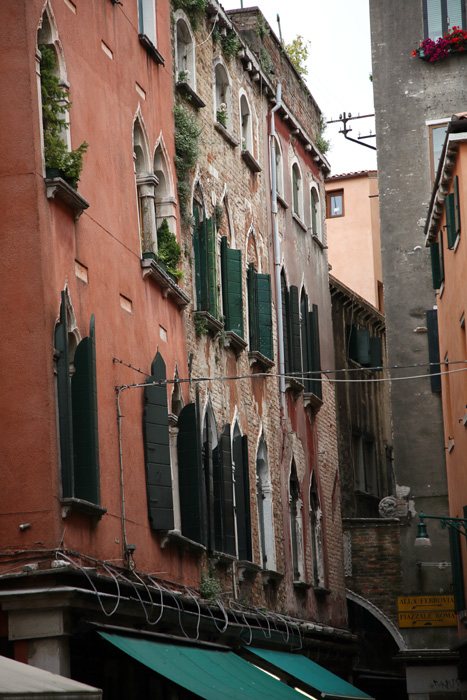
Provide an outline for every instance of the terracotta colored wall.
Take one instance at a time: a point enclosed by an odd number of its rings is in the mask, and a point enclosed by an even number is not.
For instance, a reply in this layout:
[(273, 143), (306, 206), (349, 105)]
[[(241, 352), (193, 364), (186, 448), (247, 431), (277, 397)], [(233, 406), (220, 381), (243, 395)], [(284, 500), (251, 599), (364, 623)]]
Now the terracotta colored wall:
[[(167, 169), (173, 182), (173, 94), (168, 2), (157, 2), (158, 47), (165, 59), (165, 66), (157, 65), (138, 42), (137, 2), (118, 5), (98, 0), (73, 5), (57, 0), (51, 3), (66, 63), (72, 106), (70, 114), (72, 146), (76, 148), (85, 138), (89, 144), (78, 191), (91, 205), (76, 222), (70, 209), (59, 200), (47, 200), (43, 178), (35, 59), (36, 33), (44, 3), (39, 0), (2, 3), (2, 105), (0, 123), (4, 134), (15, 134), (11, 139), (3, 139), (1, 206), (3, 213), (1, 244), (2, 264), (2, 299), (0, 323), (3, 330), (0, 411), (0, 424), (9, 441), (1, 440), (1, 463), (8, 466), (2, 479), (2, 546), (14, 549), (56, 548), (62, 540), (66, 547), (100, 559), (119, 560), (122, 556), (120, 477), (115, 385), (144, 381), (144, 376), (113, 361), (114, 356), (147, 373), (158, 347), (167, 364), (167, 376), (172, 378), (176, 362), (182, 377), (187, 375), (186, 348), (183, 319), (176, 304), (152, 280), (143, 280), (140, 262), (140, 244), (132, 143), (133, 123), (138, 107), (147, 131), (149, 149), (152, 154), (162, 133), (168, 153)], [(54, 356), (54, 327), (59, 313), (60, 293), (67, 281), (81, 337), (88, 335), (90, 314), (95, 313), (96, 331), (101, 500), (108, 512), (96, 526), (88, 516), (73, 514), (62, 520), (55, 401)], [(135, 559), (138, 570), (165, 572), (165, 578), (196, 584), (199, 579), (197, 563), (186, 555), (182, 573), (178, 551), (159, 548), (158, 537), (148, 529), (142, 434), (142, 389), (124, 391), (121, 399), (123, 415), (122, 444), (128, 542), (137, 544)], [(75, 260), (88, 268), (88, 283), (81, 281), (75, 274)], [(120, 306), (120, 294), (132, 301), (131, 314)], [(102, 48), (102, 41), (114, 52), (112, 60)], [(28, 521), (32, 527), (22, 532), (17, 526)], [(137, 92), (136, 83), (145, 90), (146, 100)], [(167, 331), (167, 342), (160, 336), (160, 325)]]
[(329, 259), (334, 276), (378, 308), (378, 281), (382, 282), (381, 258), (379, 228), (378, 183), (375, 173), (366, 173), (359, 176), (339, 177), (328, 179), (325, 186), (327, 192), (344, 189), (344, 215), (340, 217), (331, 217), (326, 219), (327, 241), (329, 248)]

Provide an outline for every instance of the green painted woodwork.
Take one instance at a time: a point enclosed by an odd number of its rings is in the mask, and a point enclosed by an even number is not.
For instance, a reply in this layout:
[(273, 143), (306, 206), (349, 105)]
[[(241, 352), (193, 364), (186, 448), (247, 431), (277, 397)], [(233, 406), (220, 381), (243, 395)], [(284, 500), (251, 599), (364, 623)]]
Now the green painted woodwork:
[(57, 365), (57, 387), (58, 409), (59, 432), (61, 467), (62, 495), (66, 498), (74, 496), (73, 457), (73, 434), (71, 388), (69, 365), (70, 365), (68, 339), (66, 301), (65, 292), (61, 291), (60, 318), (55, 330), (55, 347), (59, 354)]
[(182, 410), (179, 416), (178, 423), (179, 432), (177, 445), (178, 455), (179, 489), (182, 533), (185, 537), (205, 545), (207, 541), (206, 534), (206, 511), (204, 477), (201, 461), (201, 453), (197, 403), (189, 403)]
[(243, 272), (241, 251), (229, 248), (227, 242), (227, 237), (223, 236), (221, 240), (221, 266), (222, 278), (223, 312), (225, 317), (225, 321), (224, 325), (226, 330), (232, 331), (244, 339), (243, 310), (242, 283), (242, 274)]

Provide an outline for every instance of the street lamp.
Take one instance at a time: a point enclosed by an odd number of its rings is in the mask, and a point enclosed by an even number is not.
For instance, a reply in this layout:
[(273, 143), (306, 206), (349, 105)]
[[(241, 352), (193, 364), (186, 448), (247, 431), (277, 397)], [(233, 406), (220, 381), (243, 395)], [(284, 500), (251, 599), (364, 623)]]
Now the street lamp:
[(462, 518), (446, 516), (437, 516), (427, 515), (420, 511), (419, 518), (420, 521), (417, 530), (417, 535), (415, 539), (414, 545), (418, 547), (425, 546), (431, 546), (431, 541), (428, 535), (426, 525), (424, 521), (426, 519), (434, 519), (439, 520), (442, 528), (444, 529), (449, 528), (454, 529), (461, 533), (467, 539), (467, 518)]

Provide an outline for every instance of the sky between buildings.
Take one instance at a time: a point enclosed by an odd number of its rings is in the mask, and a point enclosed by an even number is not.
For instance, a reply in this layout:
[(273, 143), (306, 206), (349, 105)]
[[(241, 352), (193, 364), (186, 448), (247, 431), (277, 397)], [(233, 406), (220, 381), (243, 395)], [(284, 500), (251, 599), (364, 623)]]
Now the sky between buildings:
[[(354, 116), (374, 113), (372, 84), (369, 77), (371, 73), (371, 58), (369, 8), (369, 0), (281, 0), (243, 0), (244, 8), (259, 6), (277, 36), (279, 33), (277, 19), (279, 13), (283, 42), (290, 43), (298, 34), (310, 41), (309, 50), (307, 85), (325, 116), (326, 120), (337, 119), (344, 111)], [(333, 175), (349, 172), (376, 168), (376, 152), (363, 146), (346, 141), (340, 132), (341, 124), (328, 125), (324, 137), (332, 143), (327, 155)], [(362, 119), (349, 122), (353, 130), (349, 135), (354, 138), (374, 132), (374, 119)], [(220, 0), (225, 10), (238, 9), (242, 0)], [(376, 139), (365, 139), (365, 143), (376, 145)]]

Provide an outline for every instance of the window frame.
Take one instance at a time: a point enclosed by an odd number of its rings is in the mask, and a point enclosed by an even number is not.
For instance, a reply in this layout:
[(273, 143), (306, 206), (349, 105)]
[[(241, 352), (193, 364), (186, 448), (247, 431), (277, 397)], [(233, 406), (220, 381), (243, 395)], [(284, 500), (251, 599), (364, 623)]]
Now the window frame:
[[(448, 22), (449, 17), (448, 10), (448, 4), (449, 0), (431, 0), (433, 2), (439, 4), (441, 16), (442, 30), (440, 34), (434, 32), (430, 34), (428, 20), (428, 4), (430, 0), (423, 0), (423, 21), (424, 37), (425, 39), (429, 38), (435, 41), (449, 31), (452, 30), (452, 26), (459, 26), (457, 25), (451, 25)], [(466, 29), (466, 19), (465, 4), (464, 0), (458, 0), (461, 12), (461, 22), (460, 29)]]
[(321, 215), (321, 199), (317, 185), (313, 183), (310, 189), (310, 194), (311, 232), (321, 243), (323, 239)]
[[(196, 92), (196, 62), (195, 41), (189, 20), (182, 10), (177, 10), (174, 15), (175, 27), (175, 58), (176, 82), (184, 82), (188, 83)], [(186, 66), (180, 67), (180, 60), (179, 23), (180, 25), (181, 33), (185, 34), (183, 44), (186, 48)], [(187, 73), (185, 79), (181, 81), (180, 76), (181, 73)], [(190, 41), (185, 41), (188, 35)]]
[(304, 220), (303, 193), (303, 178), (300, 165), (296, 159), (292, 164), (291, 173), (292, 195), (292, 212), (302, 223)]
[[(446, 119), (447, 120), (438, 120), (435, 122), (427, 123), (428, 128), (429, 132), (429, 141), (430, 163), (431, 184), (433, 184), (435, 179), (437, 170), (439, 165), (439, 160), (442, 154), (443, 147), (445, 136), (450, 120)], [(435, 157), (433, 132), (440, 128), (444, 127), (444, 135), (439, 154), (437, 160)]]
[[(326, 191), (326, 218), (337, 218), (345, 216), (344, 199), (344, 191), (343, 187), (338, 189), (329, 191)], [(341, 196), (341, 213), (337, 214), (332, 213), (331, 204), (331, 199), (336, 196)]]

